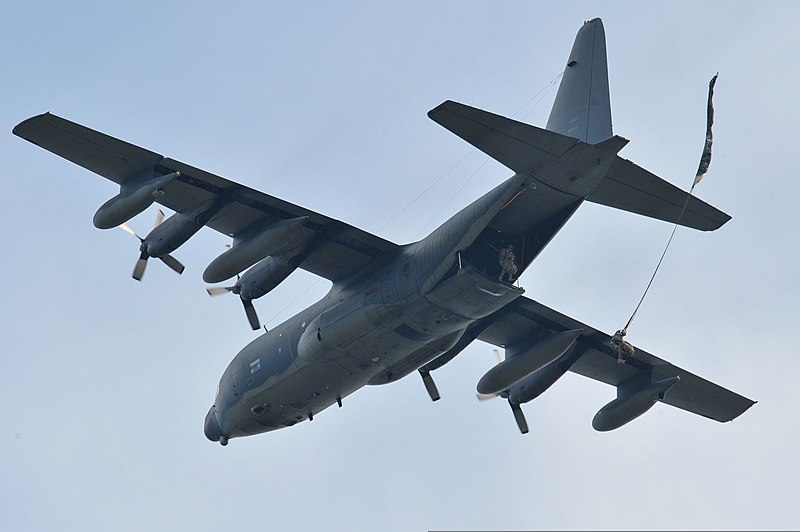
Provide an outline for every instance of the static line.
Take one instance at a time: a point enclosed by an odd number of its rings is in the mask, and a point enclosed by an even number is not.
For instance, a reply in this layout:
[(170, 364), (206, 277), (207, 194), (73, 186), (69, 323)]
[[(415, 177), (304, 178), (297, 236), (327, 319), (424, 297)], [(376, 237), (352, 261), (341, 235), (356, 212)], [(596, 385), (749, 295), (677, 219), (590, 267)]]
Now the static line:
[(692, 197), (693, 190), (707, 171), (711, 161), (711, 152), (713, 139), (712, 130), (714, 116), (713, 99), (714, 89), (718, 74), (717, 72), (709, 82), (707, 102), (707, 119), (706, 136), (703, 150), (697, 172), (680, 214), (678, 218), (665, 248), (639, 302), (625, 326), (622, 330), (624, 336), (632, 322), (650, 288), (657, 273), (661, 265), (687, 207), (689, 199)]

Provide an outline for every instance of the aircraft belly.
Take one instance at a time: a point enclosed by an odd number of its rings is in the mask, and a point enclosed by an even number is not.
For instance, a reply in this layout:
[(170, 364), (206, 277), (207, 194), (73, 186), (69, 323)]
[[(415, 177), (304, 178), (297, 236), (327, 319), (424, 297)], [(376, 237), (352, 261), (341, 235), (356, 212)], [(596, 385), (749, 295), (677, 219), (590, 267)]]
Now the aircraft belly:
[(316, 362), (311, 364), (306, 364), (289, 372), (268, 385), (244, 394), (240, 403), (227, 415), (231, 416), (230, 424), (244, 434), (256, 434), (290, 426), (317, 414), (363, 386), (368, 376), (352, 371), (334, 362)]

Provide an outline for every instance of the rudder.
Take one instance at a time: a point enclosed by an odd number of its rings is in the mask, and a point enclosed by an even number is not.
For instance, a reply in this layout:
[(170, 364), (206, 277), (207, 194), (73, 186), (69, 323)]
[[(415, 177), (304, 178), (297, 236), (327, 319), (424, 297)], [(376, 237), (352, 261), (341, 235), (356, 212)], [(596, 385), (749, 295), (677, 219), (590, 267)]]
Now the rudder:
[(597, 18), (585, 23), (578, 32), (566, 66), (546, 128), (552, 131), (573, 137), (590, 144), (596, 144), (613, 136), (611, 117), (605, 35), (601, 19)]

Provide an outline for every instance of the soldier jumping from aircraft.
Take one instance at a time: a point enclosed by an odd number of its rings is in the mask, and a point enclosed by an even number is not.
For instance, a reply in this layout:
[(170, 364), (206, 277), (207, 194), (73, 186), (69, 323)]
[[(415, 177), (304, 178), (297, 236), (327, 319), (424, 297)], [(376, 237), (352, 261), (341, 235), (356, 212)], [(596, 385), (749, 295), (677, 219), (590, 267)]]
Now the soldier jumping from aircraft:
[(513, 245), (509, 244), (507, 248), (501, 248), (499, 256), (499, 263), (502, 269), (499, 277), (499, 281), (503, 281), (504, 276), (508, 275), (508, 282), (513, 283), (514, 279), (514, 275), (516, 275), (518, 268), (515, 262), (515, 256), (513, 250)]
[(635, 350), (632, 344), (624, 340), (626, 333), (624, 330), (618, 330), (613, 336), (610, 342), (611, 347), (616, 351), (618, 356), (617, 361), (618, 363), (622, 364), (626, 363), (628, 358), (634, 356)]

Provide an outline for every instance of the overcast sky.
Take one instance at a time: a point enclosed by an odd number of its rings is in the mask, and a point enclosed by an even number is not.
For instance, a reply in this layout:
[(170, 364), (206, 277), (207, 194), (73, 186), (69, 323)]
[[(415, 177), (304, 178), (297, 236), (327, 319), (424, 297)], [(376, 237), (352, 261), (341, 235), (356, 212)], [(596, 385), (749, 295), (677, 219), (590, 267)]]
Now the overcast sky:
[[(572, 2), (556, 4), (533, 2), (7, 2), (0, 11), (3, 234), (0, 399), (5, 416), (0, 433), (0, 527), (4, 530), (154, 530), (703, 529), (797, 529), (800, 525), (797, 411), (800, 401), (796, 331), (798, 319), (797, 104), (800, 4), (793, 2)], [(432, 404), (416, 373), (392, 385), (365, 388), (307, 422), (276, 432), (232, 441), (226, 449), (205, 439), (202, 425), (219, 377), (231, 358), (254, 337), (236, 297), (208, 298), (200, 273), (229, 241), (205, 229), (174, 254), (187, 266), (182, 276), (151, 260), (142, 284), (131, 279), (139, 242), (122, 231), (93, 229), (95, 209), (117, 192), (117, 186), (10, 134), (14, 124), (46, 110), (404, 244), (414, 241), (511, 174), (426, 117), (426, 112), (448, 98), (543, 126), (575, 34), (585, 20), (602, 17), (607, 35), (614, 132), (631, 140), (620, 154), (688, 190), (703, 146), (707, 81), (718, 71), (714, 159), (696, 194), (734, 217), (712, 234), (681, 229), (628, 336), (633, 344), (759, 402), (741, 417), (724, 425), (659, 403), (647, 414), (613, 433), (595, 433), (590, 420), (615, 394), (614, 388), (569, 373), (541, 397), (523, 407), (532, 431), (522, 437), (504, 400), (477, 402), (474, 385), (494, 362), (491, 346), (477, 342), (434, 375), (443, 399)], [(625, 325), (672, 230), (668, 224), (586, 203), (521, 279), (528, 296), (609, 333)], [(263, 322), (272, 327), (324, 295), (330, 283), (299, 271), (255, 305)], [(145, 235), (156, 215), (153, 207), (130, 222)]]

